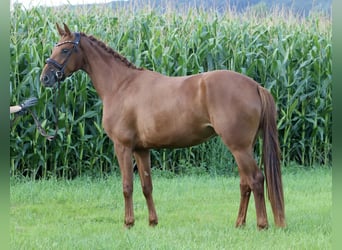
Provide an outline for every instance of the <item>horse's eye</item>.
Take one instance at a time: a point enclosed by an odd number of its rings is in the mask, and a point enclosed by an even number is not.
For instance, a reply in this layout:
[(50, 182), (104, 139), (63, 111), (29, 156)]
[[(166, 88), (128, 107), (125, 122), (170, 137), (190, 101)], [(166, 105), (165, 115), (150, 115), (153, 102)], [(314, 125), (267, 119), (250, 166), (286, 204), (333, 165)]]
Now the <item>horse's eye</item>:
[(65, 54), (66, 54), (70, 51), (67, 49), (62, 49), (62, 53)]

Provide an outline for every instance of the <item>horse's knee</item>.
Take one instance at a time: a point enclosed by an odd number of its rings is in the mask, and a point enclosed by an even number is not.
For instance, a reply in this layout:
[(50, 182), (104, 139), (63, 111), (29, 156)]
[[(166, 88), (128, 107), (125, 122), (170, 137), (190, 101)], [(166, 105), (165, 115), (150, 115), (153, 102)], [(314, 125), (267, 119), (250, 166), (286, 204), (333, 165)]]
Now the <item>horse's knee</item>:
[(124, 184), (123, 187), (123, 194), (125, 198), (128, 198), (132, 196), (133, 191), (133, 187), (132, 185)]
[(142, 185), (142, 190), (145, 197), (147, 197), (151, 195), (153, 190), (153, 189), (152, 185)]

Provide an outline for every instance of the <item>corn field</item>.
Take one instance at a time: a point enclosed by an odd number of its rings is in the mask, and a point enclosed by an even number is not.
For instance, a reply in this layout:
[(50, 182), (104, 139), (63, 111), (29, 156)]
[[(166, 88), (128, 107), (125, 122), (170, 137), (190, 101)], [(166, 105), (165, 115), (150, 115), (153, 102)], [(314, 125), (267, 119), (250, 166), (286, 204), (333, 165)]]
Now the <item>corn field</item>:
[[(93, 35), (110, 46), (136, 65), (171, 76), (188, 75), (218, 69), (230, 69), (250, 76), (272, 92), (277, 104), (279, 137), (282, 153), (282, 161), (284, 166), (294, 163), (306, 166), (317, 165), (331, 165), (332, 127), (332, 106), (331, 17), (318, 13), (312, 13), (307, 17), (299, 17), (289, 11), (274, 9), (266, 12), (250, 11), (239, 14), (231, 10), (222, 13), (200, 10), (175, 10), (171, 8), (161, 11), (148, 7), (141, 10), (131, 8), (115, 9), (100, 7), (84, 8), (35, 8), (27, 10), (22, 9), (17, 4), (11, 12), (11, 40), (10, 44), (11, 62), (10, 89), (11, 105), (18, 104), (30, 96), (39, 97), (39, 102), (33, 109), (44, 127), (51, 135), (54, 131), (54, 119), (58, 117), (58, 131), (56, 140), (49, 141), (40, 135), (31, 116), (27, 115), (12, 119), (10, 137), (11, 175), (15, 176), (20, 175), (45, 178), (52, 177), (71, 178), (86, 174), (101, 176), (118, 170), (118, 165), (113, 152), (113, 145), (102, 129), (101, 121), (102, 113), (102, 104), (85, 72), (78, 72), (61, 84), (56, 101), (59, 110), (57, 116), (54, 112), (54, 102), (56, 90), (42, 87), (39, 79), (40, 73), (55, 44), (59, 39), (55, 24), (65, 22), (74, 31), (81, 31), (89, 35)], [(202, 172), (225, 174), (236, 171), (236, 165), (231, 155), (218, 137), (200, 145), (183, 149), (173, 149), (153, 150), (151, 155), (153, 168), (177, 173)], [(258, 142), (255, 151), (256, 158), (260, 158), (260, 142)]]

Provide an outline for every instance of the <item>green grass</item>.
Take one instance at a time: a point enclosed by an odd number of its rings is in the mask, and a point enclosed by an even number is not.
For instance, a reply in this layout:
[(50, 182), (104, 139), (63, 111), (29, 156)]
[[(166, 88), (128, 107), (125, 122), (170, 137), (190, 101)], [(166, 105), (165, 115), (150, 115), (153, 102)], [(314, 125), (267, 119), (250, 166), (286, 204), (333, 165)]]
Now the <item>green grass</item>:
[(10, 231), (11, 239), (10, 243), (11, 249), (275, 249), (313, 249), (331, 249), (331, 212), (332, 200), (331, 192), (332, 184), (331, 168), (304, 169), (297, 167), (285, 169), (283, 177), (286, 205), (287, 229), (275, 229), (269, 203), (267, 205), (270, 228), (266, 231), (257, 231), (256, 226), (254, 202), (252, 198), (249, 208), (246, 227), (237, 230), (234, 226), (239, 204), (239, 179), (235, 177), (186, 176), (171, 178), (154, 176), (154, 196), (160, 224), (153, 229), (148, 226), (147, 208), (140, 187), (139, 179), (135, 178), (134, 204), (136, 221), (134, 227), (129, 230), (123, 228), (123, 199), (121, 189), (121, 178), (117, 176), (100, 179), (78, 178), (72, 181), (62, 180), (54, 180), (32, 181), (11, 179)]

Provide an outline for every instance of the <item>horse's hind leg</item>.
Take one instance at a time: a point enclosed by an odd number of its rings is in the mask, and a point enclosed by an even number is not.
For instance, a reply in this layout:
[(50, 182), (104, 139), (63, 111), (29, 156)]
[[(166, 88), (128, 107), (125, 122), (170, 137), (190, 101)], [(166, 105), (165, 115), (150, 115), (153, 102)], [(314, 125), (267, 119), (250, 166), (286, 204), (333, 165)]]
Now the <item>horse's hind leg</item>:
[(246, 217), (247, 213), (248, 205), (250, 197), (251, 190), (247, 182), (246, 178), (244, 178), (244, 176), (240, 174), (240, 205), (239, 210), (238, 217), (236, 221), (236, 227), (240, 227), (245, 225), (246, 221)]
[(241, 181), (240, 185), (241, 197), (239, 213), (236, 224), (238, 226), (242, 226), (245, 222), (246, 216), (250, 191), (252, 191), (254, 196), (256, 211), (257, 221), (257, 225), (259, 229), (263, 229), (268, 227), (268, 224), (266, 210), (264, 194), (264, 177), (262, 172), (257, 166), (255, 161), (253, 157), (252, 150), (240, 150), (232, 152), (235, 158), (237, 163)]
[(134, 156), (137, 162), (138, 169), (142, 187), (143, 193), (146, 199), (149, 215), (149, 222), (150, 226), (154, 226), (158, 224), (158, 220), (156, 212), (152, 195), (153, 188), (151, 175), (150, 160), (150, 154), (149, 150), (140, 150), (134, 152)]

